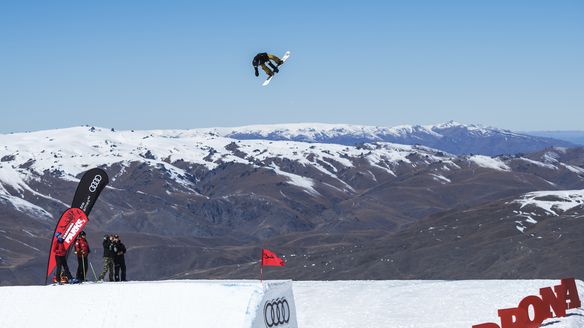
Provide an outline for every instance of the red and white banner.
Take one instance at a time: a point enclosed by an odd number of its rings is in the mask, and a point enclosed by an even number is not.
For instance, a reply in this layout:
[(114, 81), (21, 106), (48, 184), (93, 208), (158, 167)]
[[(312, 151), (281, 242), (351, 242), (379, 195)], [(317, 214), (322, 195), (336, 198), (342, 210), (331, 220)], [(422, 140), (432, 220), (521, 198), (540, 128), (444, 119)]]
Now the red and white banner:
[(74, 243), (77, 236), (83, 229), (89, 220), (86, 215), (80, 208), (70, 208), (63, 213), (56, 227), (53, 235), (47, 269), (47, 277), (50, 276), (56, 265), (54, 250), (58, 237), (63, 238), (64, 242), (65, 248), (69, 250), (70, 245)]
[[(536, 328), (540, 327), (541, 323), (547, 319), (557, 317), (565, 317), (568, 309), (581, 308), (581, 303), (574, 278), (561, 279), (561, 284), (553, 287), (540, 288), (539, 296), (533, 295), (527, 296), (520, 302), (516, 308), (499, 309), (498, 314), (500, 318), (501, 324), (493, 323), (485, 323), (477, 325), (473, 325), (473, 328)], [(529, 315), (533, 312), (533, 316)]]

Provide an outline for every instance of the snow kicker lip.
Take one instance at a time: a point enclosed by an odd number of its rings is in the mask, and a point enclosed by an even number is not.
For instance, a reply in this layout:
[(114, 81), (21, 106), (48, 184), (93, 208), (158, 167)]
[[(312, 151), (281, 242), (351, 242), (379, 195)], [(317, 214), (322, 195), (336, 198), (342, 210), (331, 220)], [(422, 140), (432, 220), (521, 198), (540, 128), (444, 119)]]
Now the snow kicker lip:
[(282, 325), (287, 324), (290, 320), (291, 313), (289, 304), (285, 297), (283, 297), (278, 299), (274, 299), (266, 302), (264, 306), (264, 320), (267, 327), (273, 327)]
[(264, 281), (261, 285), (261, 293), (255, 304), (248, 308), (248, 312), (254, 313), (250, 328), (297, 328), (298, 324), (296, 312), (296, 308), (292, 285), (292, 281), (288, 280), (282, 281)]

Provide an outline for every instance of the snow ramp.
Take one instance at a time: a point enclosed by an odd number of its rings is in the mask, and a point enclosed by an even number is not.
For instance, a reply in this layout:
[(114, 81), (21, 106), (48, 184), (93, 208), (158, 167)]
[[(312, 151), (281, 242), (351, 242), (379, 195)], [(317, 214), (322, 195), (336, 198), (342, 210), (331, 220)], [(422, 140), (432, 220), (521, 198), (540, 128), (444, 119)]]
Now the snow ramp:
[(84, 328), (95, 327), (121, 328), (134, 327), (182, 327), (293, 328), (297, 328), (296, 310), (291, 281), (269, 281), (262, 283), (255, 281), (181, 280), (150, 282), (122, 282), (88, 283), (73, 285), (51, 286), (25, 286), (0, 288), (0, 318), (3, 327), (63, 327), (81, 324)]

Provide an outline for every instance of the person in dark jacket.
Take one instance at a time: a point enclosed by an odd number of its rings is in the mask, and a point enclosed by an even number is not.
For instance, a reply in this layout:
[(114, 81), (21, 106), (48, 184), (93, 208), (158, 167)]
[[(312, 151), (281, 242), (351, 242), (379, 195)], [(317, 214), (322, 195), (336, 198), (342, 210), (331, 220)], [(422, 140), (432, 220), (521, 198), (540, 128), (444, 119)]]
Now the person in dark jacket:
[[(278, 66), (282, 65), (283, 61), (278, 57), (274, 55), (266, 53), (258, 53), (254, 58), (252, 62), (254, 69), (256, 78), (259, 76), (258, 66), (261, 66), (264, 71), (268, 76), (272, 76), (275, 73), (279, 72)], [(275, 65), (271, 62), (273, 61), (277, 64)], [(266, 64), (270, 66), (271, 67), (267, 67)]]
[(109, 272), (109, 281), (114, 281), (113, 273), (114, 265), (113, 258), (113, 254), (111, 248), (112, 244), (113, 236), (108, 235), (104, 235), (103, 243), (103, 250), (104, 248), (103, 257), (104, 264), (103, 265), (103, 269), (98, 278), (99, 281), (103, 281), (105, 274)]
[[(63, 282), (67, 282), (73, 279), (68, 267), (67, 260), (67, 250), (64, 244), (64, 240), (59, 234), (57, 237), (57, 242), (55, 245), (53, 250), (55, 255), (56, 265), (57, 269), (56, 270), (55, 282), (59, 283)], [(64, 277), (61, 276), (62, 272), (64, 275)]]
[(81, 282), (85, 281), (86, 279), (88, 268), (88, 254), (90, 253), (90, 249), (88, 243), (86, 239), (86, 235), (85, 231), (81, 231), (75, 243), (75, 254), (77, 255), (78, 265), (76, 276), (77, 280)]
[(114, 235), (114, 239), (112, 243), (112, 252), (114, 255), (115, 277), (115, 281), (126, 281), (126, 269), (125, 258), (124, 254), (126, 253), (126, 247), (121, 241), (118, 235)]

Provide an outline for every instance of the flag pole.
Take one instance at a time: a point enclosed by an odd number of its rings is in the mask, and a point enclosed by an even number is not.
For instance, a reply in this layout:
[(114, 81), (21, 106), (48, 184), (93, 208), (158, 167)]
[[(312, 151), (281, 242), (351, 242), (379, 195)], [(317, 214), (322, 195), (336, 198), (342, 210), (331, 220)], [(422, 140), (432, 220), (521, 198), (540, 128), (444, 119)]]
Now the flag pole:
[(261, 250), (260, 263), (260, 283), (263, 283), (263, 249)]

